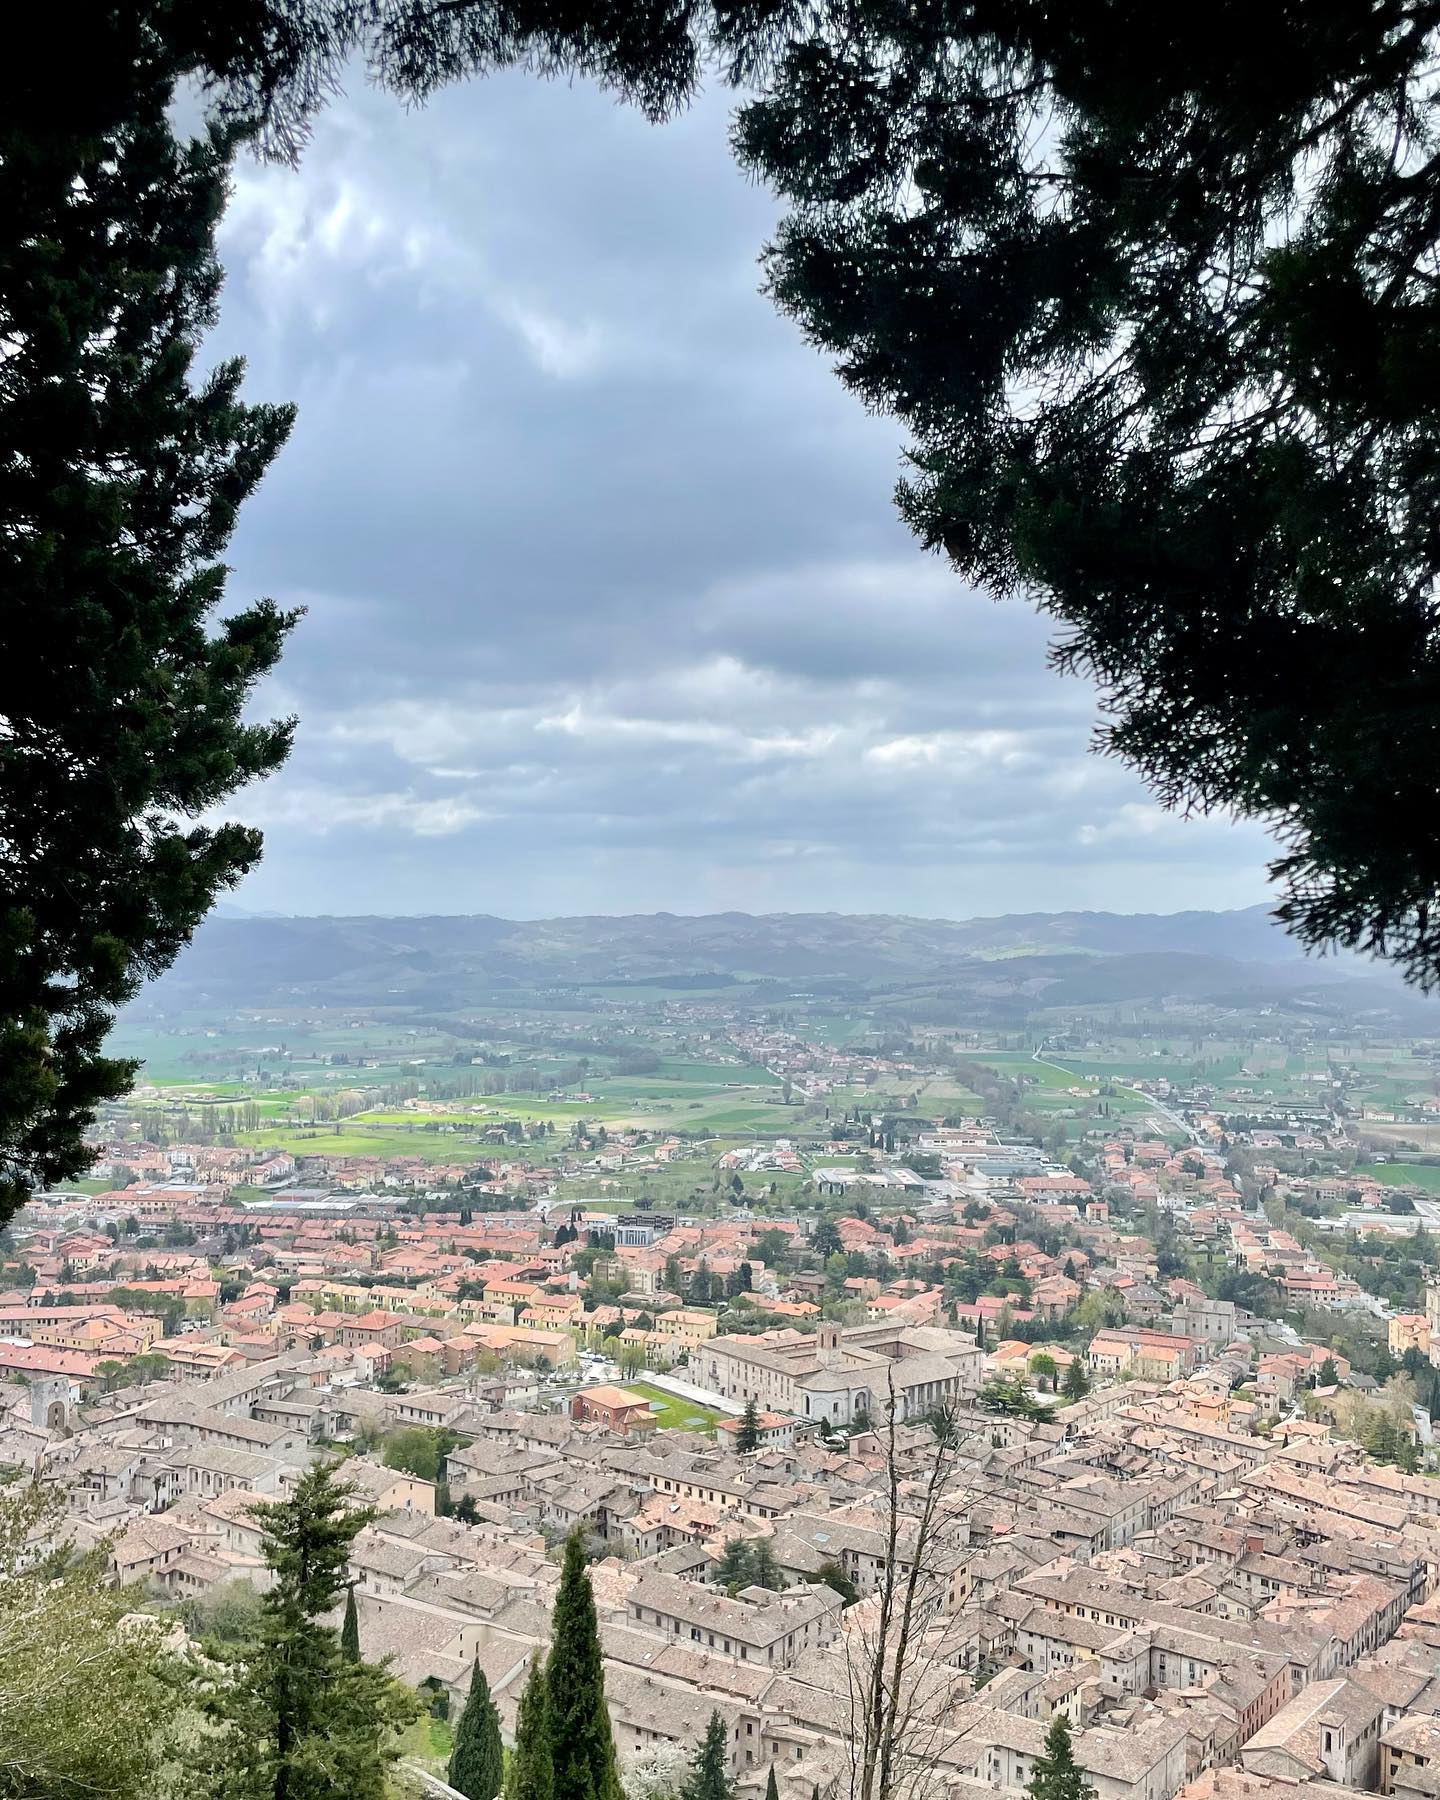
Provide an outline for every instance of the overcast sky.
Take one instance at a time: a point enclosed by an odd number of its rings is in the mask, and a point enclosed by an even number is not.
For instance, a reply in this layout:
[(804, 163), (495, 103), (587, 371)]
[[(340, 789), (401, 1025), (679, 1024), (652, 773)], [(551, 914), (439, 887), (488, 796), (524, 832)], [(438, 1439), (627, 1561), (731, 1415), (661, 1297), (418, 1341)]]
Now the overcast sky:
[(1268, 841), (1257, 828), (1167, 818), (1125, 770), (1087, 754), (1093, 694), (1045, 668), (1046, 624), (1018, 604), (995, 607), (918, 549), (892, 512), (902, 439), (893, 422), (869, 418), (758, 291), (757, 253), (776, 211), (730, 164), (720, 98), (658, 128), (591, 91), (506, 78), (455, 90), (416, 115), (358, 86), (322, 118), (300, 171), (243, 163), (221, 238), (228, 279), (215, 350), (247, 355), (253, 395), (299, 402), (296, 432), (245, 514), (233, 548), (232, 598), (263, 592), (310, 609), (265, 700), (302, 720), (291, 763), (226, 809), (266, 829), (266, 859), (235, 896), (242, 907), (295, 912), (491, 912), (520, 917), (579, 912), (825, 909), (952, 916), (1076, 907), (1163, 911), (1261, 901)]

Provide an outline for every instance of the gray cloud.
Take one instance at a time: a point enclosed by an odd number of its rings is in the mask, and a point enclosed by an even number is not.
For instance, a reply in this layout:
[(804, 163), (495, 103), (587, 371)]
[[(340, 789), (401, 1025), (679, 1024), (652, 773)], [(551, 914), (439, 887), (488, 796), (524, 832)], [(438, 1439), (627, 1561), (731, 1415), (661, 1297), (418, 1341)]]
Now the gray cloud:
[(223, 231), (228, 283), (215, 351), (248, 355), (253, 393), (299, 400), (297, 433), (244, 519), (234, 550), (234, 592), (263, 591), (310, 609), (266, 701), (303, 719), (292, 764), (230, 810), (267, 828), (267, 860), (240, 892), (242, 904), (305, 911), (575, 911), (818, 906), (952, 914), (1050, 906), (1144, 908), (1244, 904), (1262, 896), (1266, 839), (1256, 828), (1166, 818), (1125, 771), (1087, 754), (1094, 697), (1045, 668), (1045, 621), (972, 594), (902, 531), (889, 500), (902, 461), (896, 428), (864, 414), (759, 293), (755, 254), (773, 221), (773, 205), (729, 164), (724, 106), (710, 98), (674, 125), (654, 129), (596, 94), (511, 78), (454, 91), (416, 116), (361, 88), (325, 114), (300, 171), (243, 165)]

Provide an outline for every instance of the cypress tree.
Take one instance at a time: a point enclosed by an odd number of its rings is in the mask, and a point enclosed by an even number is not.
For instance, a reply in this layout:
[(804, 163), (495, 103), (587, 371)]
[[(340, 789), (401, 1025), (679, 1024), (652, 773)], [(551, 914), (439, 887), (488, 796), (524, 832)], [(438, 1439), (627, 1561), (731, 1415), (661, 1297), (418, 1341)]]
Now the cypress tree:
[(485, 1675), (477, 1659), (474, 1664), (466, 1705), (458, 1725), (447, 1775), (448, 1783), (471, 1800), (494, 1800), (501, 1788), (503, 1775), (503, 1754), (499, 1718)]
[(517, 1712), (516, 1741), (504, 1784), (504, 1800), (553, 1800), (554, 1788), (548, 1694), (544, 1665), (538, 1655), (533, 1659)]
[(736, 1439), (737, 1449), (743, 1453), (755, 1450), (759, 1446), (760, 1436), (757, 1402), (752, 1398), (746, 1402)]
[(358, 1616), (353, 1583), (348, 1587), (340, 1642), (343, 1655), (352, 1663), (358, 1663), (362, 1660), (359, 1635)]
[(765, 1800), (779, 1800), (777, 1783), (774, 1765), (772, 1764), (768, 1771)]
[(593, 1594), (587, 1571), (581, 1535), (577, 1529), (567, 1540), (561, 1579), (552, 1620), (552, 1641), (545, 1671), (555, 1800), (620, 1800), (621, 1791), (603, 1684), (603, 1666)]
[(718, 1711), (712, 1711), (705, 1735), (697, 1749), (690, 1773), (682, 1791), (682, 1800), (735, 1800), (733, 1784), (730, 1779), (727, 1735), (724, 1723)]

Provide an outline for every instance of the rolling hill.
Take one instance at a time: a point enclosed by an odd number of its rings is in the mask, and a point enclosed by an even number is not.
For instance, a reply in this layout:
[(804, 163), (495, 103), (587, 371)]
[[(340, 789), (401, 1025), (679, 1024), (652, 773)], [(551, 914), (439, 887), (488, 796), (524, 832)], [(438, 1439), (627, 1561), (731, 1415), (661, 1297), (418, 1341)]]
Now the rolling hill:
[(170, 972), (148, 988), (139, 1005), (149, 1012), (201, 1007), (367, 1006), (453, 1009), (560, 989), (670, 983), (697, 988), (737, 985), (822, 991), (838, 999), (882, 989), (898, 998), (911, 991), (999, 1010), (1112, 1003), (1169, 994), (1253, 1004), (1310, 990), (1389, 1006), (1408, 998), (1390, 973), (1355, 958), (1307, 959), (1262, 906), (1233, 912), (1160, 915), (1071, 912), (1013, 915), (959, 921), (835, 913), (588, 916), (521, 921), (492, 916), (317, 917), (213, 916)]

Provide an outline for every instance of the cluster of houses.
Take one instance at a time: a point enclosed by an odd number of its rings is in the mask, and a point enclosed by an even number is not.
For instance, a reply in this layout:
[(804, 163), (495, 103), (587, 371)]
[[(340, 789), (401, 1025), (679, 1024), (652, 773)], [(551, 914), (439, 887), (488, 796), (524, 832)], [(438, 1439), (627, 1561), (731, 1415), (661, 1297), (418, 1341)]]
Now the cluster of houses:
[[(105, 1548), (117, 1576), (179, 1601), (267, 1577), (254, 1503), (283, 1494), (316, 1459), (335, 1455), (377, 1510), (351, 1557), (364, 1650), (461, 1704), (478, 1660), (510, 1732), (531, 1655), (547, 1642), (560, 1539), (578, 1528), (589, 1546), (611, 1714), (623, 1755), (694, 1743), (719, 1712), (741, 1800), (758, 1800), (773, 1772), (782, 1800), (838, 1800), (850, 1787), (851, 1700), (886, 1582), (921, 1567), (911, 1698), (927, 1796), (1023, 1795), (1057, 1712), (1071, 1721), (1080, 1769), (1100, 1800), (1248, 1800), (1260, 1795), (1440, 1794), (1440, 1481), (1373, 1462), (1301, 1395), (1359, 1379), (1343, 1358), (1163, 1270), (1156, 1245), (1124, 1219), (1149, 1203), (1238, 1272), (1266, 1276), (1299, 1308), (1347, 1310), (1355, 1286), (1243, 1202), (1220, 1150), (1122, 1134), (1097, 1145), (1093, 1182), (979, 1122), (929, 1126), (917, 1140), (939, 1177), (831, 1143), (810, 1178), (834, 1191), (821, 1245), (819, 1215), (699, 1218), (530, 1199), (532, 1168), (517, 1162), (504, 1210), (402, 1211), (392, 1170), (345, 1170), (322, 1192), (293, 1161), (270, 1168), (264, 1201), (229, 1196), (257, 1167), (197, 1153), (125, 1170), (129, 1184), (95, 1196), (49, 1196), (26, 1209), (0, 1296), (0, 1462), (61, 1487), (71, 1540)], [(1390, 1350), (1440, 1357), (1440, 1287), (1423, 1311), (1389, 1317)], [(994, 1404), (998, 1376), (1043, 1402), (1077, 1362), (1091, 1392), (1046, 1415)], [(446, 1434), (433, 1482), (387, 1460), (390, 1441), (419, 1427)], [(927, 1542), (917, 1543), (942, 1411), (960, 1433)], [(789, 1142), (736, 1152), (734, 1172), (788, 1171)], [(826, 1079), (777, 1034), (762, 1049), (787, 1079)], [(652, 1399), (656, 1381), (698, 1415), (692, 1430), (667, 1425)], [(1078, 1307), (1099, 1299), (1093, 1327), (1068, 1329)]]
[[(716, 1435), (659, 1428), (644, 1401), (617, 1385), (581, 1388), (558, 1410), (516, 1404), (515, 1385), (473, 1376), (398, 1392), (336, 1382), (334, 1363), (306, 1346), (215, 1372), (72, 1399), (62, 1383), (0, 1386), (0, 1455), (17, 1455), (65, 1494), (64, 1530), (77, 1545), (104, 1545), (117, 1575), (177, 1601), (268, 1578), (253, 1504), (283, 1494), (315, 1459), (346, 1450), (345, 1472), (379, 1511), (350, 1558), (363, 1646), (417, 1687), (461, 1703), (478, 1660), (510, 1732), (529, 1662), (547, 1641), (558, 1576), (554, 1545), (577, 1527), (588, 1540), (610, 1711), (622, 1756), (695, 1742), (718, 1710), (739, 1794), (758, 1800), (773, 1770), (783, 1800), (848, 1793), (854, 1685), (887, 1580), (923, 1563), (910, 1675), (927, 1792), (960, 1800), (1025, 1792), (1054, 1715), (1068, 1717), (1084, 1779), (1108, 1800), (1245, 1800), (1262, 1793), (1337, 1800), (1362, 1792), (1431, 1800), (1440, 1697), (1440, 1485), (1375, 1465), (1321, 1423), (1293, 1417), (1262, 1438), (1214, 1411), (1202, 1375), (1106, 1382), (1047, 1423), (993, 1413), (976, 1404), (986, 1359), (973, 1338), (944, 1328), (866, 1325), (707, 1339), (693, 1376), (718, 1399), (759, 1403), (760, 1443), (742, 1453), (732, 1417)], [(388, 1437), (421, 1426), (446, 1431), (443, 1485), (385, 1464)], [(957, 1423), (960, 1443), (923, 1542), (918, 1520), (937, 1457), (927, 1412), (944, 1400)], [(837, 1405), (850, 1430), (821, 1437), (816, 1417)], [(727, 1580), (738, 1540), (751, 1555), (749, 1577)], [(896, 1431), (876, 1425), (894, 1403)]]

